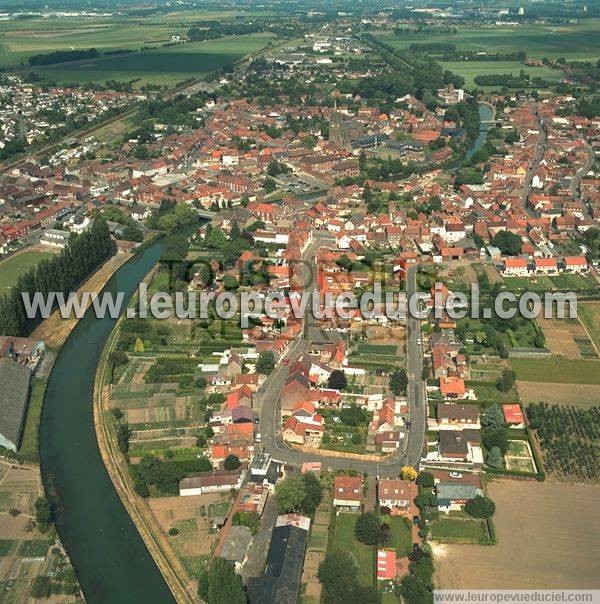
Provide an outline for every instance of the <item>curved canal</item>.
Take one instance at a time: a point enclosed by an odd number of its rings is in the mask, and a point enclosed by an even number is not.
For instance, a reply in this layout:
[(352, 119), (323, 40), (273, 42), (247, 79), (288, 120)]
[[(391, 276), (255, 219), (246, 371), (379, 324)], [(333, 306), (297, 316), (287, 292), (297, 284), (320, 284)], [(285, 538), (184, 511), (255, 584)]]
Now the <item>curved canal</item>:
[[(79, 322), (61, 349), (49, 379), (42, 410), (40, 433), (40, 452), (42, 476), (47, 496), (54, 510), (57, 530), (75, 568), (86, 600), (91, 603), (108, 602), (112, 604), (139, 602), (146, 604), (174, 602), (174, 598), (132, 520), (121, 502), (103, 463), (97, 442), (93, 418), (93, 391), (96, 372), (102, 351), (117, 320), (106, 317), (98, 320), (89, 310)], [(140, 282), (159, 259), (163, 244), (160, 240), (152, 244), (121, 267), (108, 282), (103, 291), (125, 293), (125, 300), (129, 300)]]

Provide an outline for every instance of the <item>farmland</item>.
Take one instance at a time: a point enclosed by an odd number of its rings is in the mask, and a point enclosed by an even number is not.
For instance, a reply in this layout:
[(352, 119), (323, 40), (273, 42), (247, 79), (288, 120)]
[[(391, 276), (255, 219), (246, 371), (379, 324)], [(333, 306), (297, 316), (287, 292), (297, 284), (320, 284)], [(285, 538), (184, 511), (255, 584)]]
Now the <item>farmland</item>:
[(164, 84), (172, 86), (188, 78), (202, 75), (231, 64), (251, 53), (267, 45), (269, 41), (274, 39), (273, 34), (256, 34), (224, 37), (214, 40), (188, 43), (166, 48), (159, 48), (122, 55), (108, 56), (73, 63), (69, 65), (59, 64), (36, 69), (37, 74), (47, 80), (62, 83), (79, 82), (104, 82), (108, 80), (119, 80), (123, 81), (138, 80), (137, 84)]
[(513, 370), (517, 373), (517, 380), (536, 382), (547, 382), (550, 377), (554, 383), (600, 385), (600, 363), (592, 360), (569, 360), (557, 357), (537, 359), (514, 358), (510, 360)]
[(595, 344), (596, 348), (600, 350), (600, 303), (596, 302), (590, 303), (582, 303), (578, 305), (578, 313), (579, 319), (585, 328)]
[[(234, 11), (219, 11), (195, 10), (161, 15), (159, 20), (155, 16), (143, 17), (106, 17), (59, 19), (46, 18), (42, 19), (12, 20), (0, 22), (0, 66), (18, 67), (22, 62), (26, 63), (29, 57), (36, 54), (61, 50), (96, 48), (100, 52), (129, 49), (139, 49), (144, 46), (158, 46), (171, 41), (172, 36), (183, 37), (196, 20), (234, 19), (239, 14)], [(255, 14), (253, 18), (264, 18), (270, 15), (262, 10), (260, 14)]]
[(564, 57), (568, 60), (596, 60), (600, 52), (600, 40), (597, 35), (599, 20), (584, 20), (580, 23), (556, 26), (549, 24), (530, 24), (518, 26), (504, 26), (460, 27), (456, 34), (437, 35), (433, 37), (427, 33), (416, 35), (395, 35), (393, 31), (381, 35), (383, 41), (398, 48), (404, 48), (413, 43), (426, 42), (454, 43), (458, 49), (492, 53), (497, 52), (512, 52), (518, 49), (524, 49), (529, 57), (539, 59), (546, 57), (553, 58)]
[[(596, 524), (595, 489), (592, 485), (503, 480), (492, 482), (488, 488), (488, 494), (497, 504), (494, 522), (498, 543), (495, 547), (483, 548), (479, 546), (462, 544), (435, 546), (434, 551), (437, 572), (434, 579), (437, 586), (449, 589), (538, 589), (599, 588), (600, 584), (594, 554), (600, 546), (600, 534), (590, 528)], [(574, 508), (578, 514), (571, 513)]]
[(566, 406), (550, 406), (542, 403), (530, 406), (527, 411), (531, 428), (535, 429), (535, 433), (543, 451), (546, 469), (561, 478), (571, 480), (575, 477), (580, 480), (590, 480), (597, 481), (600, 476), (600, 461), (597, 454), (600, 438), (599, 422), (600, 416), (600, 407), (592, 407), (588, 409), (578, 409)]
[[(465, 79), (465, 84), (467, 88), (477, 87), (474, 81), (474, 77), (478, 75), (492, 75), (513, 74), (516, 78), (522, 69), (531, 78), (540, 77), (546, 80), (556, 80), (560, 78), (560, 74), (546, 67), (538, 67), (528, 66), (516, 61), (448, 61), (446, 62), (441, 62), (443, 68), (449, 70)], [(493, 86), (489, 88), (500, 88), (500, 86)]]
[(3, 293), (15, 285), (19, 276), (24, 273), (44, 259), (50, 258), (53, 254), (49, 252), (33, 251), (28, 251), (15, 255), (1, 262), (0, 263), (0, 280), (1, 286), (0, 293)]

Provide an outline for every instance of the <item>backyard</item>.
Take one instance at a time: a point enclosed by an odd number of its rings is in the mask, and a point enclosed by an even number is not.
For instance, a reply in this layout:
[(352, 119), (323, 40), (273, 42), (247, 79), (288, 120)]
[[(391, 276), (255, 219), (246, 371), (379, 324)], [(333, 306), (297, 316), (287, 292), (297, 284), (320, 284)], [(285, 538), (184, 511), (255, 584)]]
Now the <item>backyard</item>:
[(365, 585), (372, 585), (374, 581), (375, 557), (375, 550), (373, 546), (369, 546), (359, 542), (356, 538), (354, 532), (355, 525), (358, 515), (356, 514), (340, 512), (335, 518), (334, 523), (333, 538), (330, 544), (330, 549), (341, 549), (350, 551), (354, 556), (359, 566), (359, 572), (358, 579)]

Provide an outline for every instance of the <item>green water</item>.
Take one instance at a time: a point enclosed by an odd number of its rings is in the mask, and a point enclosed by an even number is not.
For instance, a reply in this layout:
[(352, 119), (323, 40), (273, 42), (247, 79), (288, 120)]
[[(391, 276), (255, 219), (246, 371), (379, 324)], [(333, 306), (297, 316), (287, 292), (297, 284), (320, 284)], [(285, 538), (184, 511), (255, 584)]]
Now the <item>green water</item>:
[[(56, 527), (74, 566), (87, 602), (132, 603), (170, 603), (174, 599), (161, 574), (119, 498), (107, 473), (98, 448), (93, 420), (93, 387), (98, 363), (105, 344), (117, 320), (109, 318), (97, 319), (89, 311), (78, 324), (62, 348), (49, 379), (42, 411), (40, 434), (40, 451), (42, 475), (47, 495), (55, 512)], [(140, 282), (158, 260), (163, 245), (157, 241), (127, 263), (109, 280), (104, 291), (124, 292), (127, 301)]]

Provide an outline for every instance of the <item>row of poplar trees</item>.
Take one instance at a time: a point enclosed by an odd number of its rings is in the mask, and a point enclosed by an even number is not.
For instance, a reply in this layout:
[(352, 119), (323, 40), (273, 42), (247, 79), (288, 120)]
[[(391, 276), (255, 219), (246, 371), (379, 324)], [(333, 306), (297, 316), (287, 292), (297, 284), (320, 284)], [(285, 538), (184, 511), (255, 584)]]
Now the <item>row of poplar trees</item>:
[(72, 238), (59, 255), (42, 261), (19, 277), (16, 285), (6, 294), (0, 296), (0, 335), (28, 336), (43, 319), (38, 315), (34, 318), (27, 318), (21, 293), (28, 291), (31, 297), (38, 291), (45, 297), (51, 292), (61, 292), (66, 296), (72, 291), (76, 291), (83, 281), (113, 254), (116, 249), (105, 220), (97, 216), (90, 228), (79, 235)]

